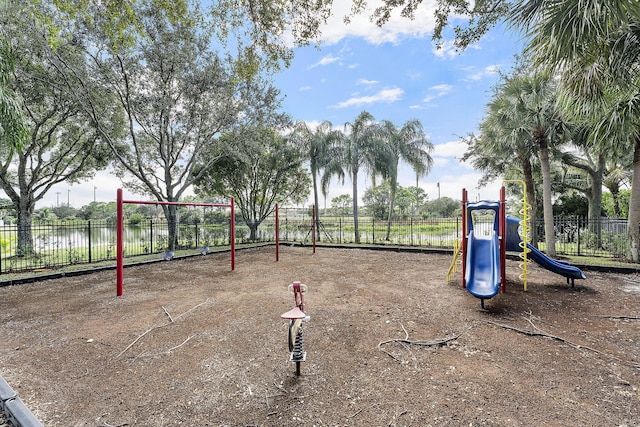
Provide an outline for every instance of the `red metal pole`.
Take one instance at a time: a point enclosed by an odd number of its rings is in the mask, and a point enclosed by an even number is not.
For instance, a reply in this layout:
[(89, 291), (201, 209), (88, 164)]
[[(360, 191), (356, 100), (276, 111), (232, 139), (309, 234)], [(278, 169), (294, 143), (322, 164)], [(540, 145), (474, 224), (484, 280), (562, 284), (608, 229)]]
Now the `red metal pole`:
[(116, 265), (117, 277), (117, 296), (122, 296), (123, 292), (123, 189), (117, 189), (117, 201), (116, 224), (116, 259), (117, 267)]
[(317, 253), (316, 252), (316, 222), (315, 217), (316, 219), (315, 210), (315, 205), (312, 205), (312, 238), (313, 254)]
[(235, 216), (234, 199), (235, 198), (231, 197), (230, 202), (230, 212), (231, 216), (230, 223), (230, 239), (231, 261), (231, 270), (234, 271), (235, 269)]
[(279, 260), (279, 207), (277, 203), (276, 202), (275, 209), (275, 234), (276, 254), (276, 262), (280, 261)]
[(466, 265), (467, 249), (468, 239), (467, 232), (468, 234), (467, 215), (467, 207), (468, 199), (467, 190), (463, 188), (462, 193), (462, 257), (462, 287), (466, 289), (466, 282), (465, 278), (466, 270)]
[(500, 190), (500, 209), (499, 216), (500, 214), (499, 225), (500, 247), (501, 277), (501, 282), (502, 292), (505, 293), (506, 291), (506, 191), (503, 185)]

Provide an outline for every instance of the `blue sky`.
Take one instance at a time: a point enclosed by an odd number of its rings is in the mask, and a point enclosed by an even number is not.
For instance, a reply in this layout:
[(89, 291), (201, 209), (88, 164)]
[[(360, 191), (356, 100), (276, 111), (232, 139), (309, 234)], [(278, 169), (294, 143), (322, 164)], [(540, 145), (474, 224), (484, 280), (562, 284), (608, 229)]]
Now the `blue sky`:
[[(304, 120), (313, 125), (329, 119), (337, 129), (354, 119), (365, 109), (378, 120), (389, 120), (400, 126), (410, 119), (420, 120), (428, 137), (435, 147), (433, 152), (434, 166), (429, 175), (420, 179), (419, 184), (432, 200), (438, 197), (438, 181), (440, 195), (460, 199), (462, 188), (467, 188), (471, 199), (498, 199), (498, 182), (478, 190), (477, 182), (480, 175), (467, 164), (458, 161), (466, 147), (459, 138), (477, 130), (492, 88), (498, 80), (498, 71), (509, 72), (515, 55), (521, 51), (522, 43), (520, 36), (501, 27), (494, 29), (481, 40), (461, 53), (456, 53), (449, 41), (438, 51), (430, 40), (433, 27), (433, 10), (425, 0), (413, 22), (394, 16), (386, 27), (378, 28), (364, 15), (354, 18), (349, 26), (342, 23), (342, 19), (350, 2), (337, 4), (334, 15), (323, 29), (323, 38), (318, 47), (297, 48), (291, 67), (275, 76), (275, 83), (284, 98), (283, 109), (295, 120)], [(94, 180), (72, 185), (64, 184), (55, 187), (37, 207), (53, 206), (69, 201), (71, 206), (78, 207), (94, 201), (114, 201), (118, 180), (107, 172), (100, 172)], [(346, 178), (344, 185), (333, 181), (326, 203), (329, 207), (333, 197), (351, 193), (351, 182)], [(402, 187), (415, 185), (415, 174), (405, 166), (399, 176)], [(360, 197), (371, 184), (363, 175), (359, 184)], [(140, 198), (134, 195), (125, 194), (125, 198)]]
[[(432, 11), (424, 11), (410, 26), (400, 24), (408, 20), (394, 19), (390, 28), (379, 29), (365, 19), (360, 19), (351, 26), (346, 26), (334, 18), (327, 33), (329, 39), (318, 48), (308, 47), (297, 49), (292, 66), (276, 77), (276, 84), (285, 96), (284, 108), (294, 119), (315, 123), (328, 119), (337, 128), (342, 128), (345, 123), (353, 121), (361, 111), (366, 110), (378, 120), (391, 120), (399, 127), (411, 118), (420, 120), (429, 139), (436, 146), (433, 152), (434, 166), (429, 175), (420, 179), (418, 185), (427, 191), (430, 201), (438, 197), (438, 181), (440, 195), (460, 199), (462, 188), (467, 188), (471, 198), (498, 200), (500, 181), (478, 190), (477, 183), (480, 175), (469, 166), (458, 161), (466, 148), (459, 138), (476, 131), (482, 119), (485, 106), (499, 77), (499, 71), (510, 72), (515, 55), (521, 51), (522, 43), (520, 36), (501, 27), (494, 29), (481, 40), (461, 53), (456, 53), (449, 41), (438, 51), (431, 40)], [(351, 183), (347, 178), (343, 186), (335, 180), (332, 184), (326, 203), (330, 207), (331, 199), (341, 194), (351, 194)], [(400, 176), (400, 184), (404, 187), (416, 185), (416, 178), (412, 170), (405, 165)], [(371, 184), (369, 179), (361, 177), (358, 190), (362, 194)]]

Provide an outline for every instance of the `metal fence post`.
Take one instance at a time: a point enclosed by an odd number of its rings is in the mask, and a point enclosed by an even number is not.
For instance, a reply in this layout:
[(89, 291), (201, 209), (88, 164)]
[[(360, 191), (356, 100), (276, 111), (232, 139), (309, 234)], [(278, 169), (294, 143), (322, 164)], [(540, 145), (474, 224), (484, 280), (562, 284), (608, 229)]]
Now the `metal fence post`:
[(372, 217), (372, 243), (375, 244), (375, 219), (376, 218)]
[(149, 220), (150, 234), (150, 246), (149, 244), (150, 249), (150, 253), (153, 254), (154, 252), (153, 245), (154, 241), (153, 228), (153, 220), (151, 219)]
[(576, 217), (576, 224), (577, 244), (577, 254), (579, 257), (581, 252), (580, 248), (581, 244), (580, 237), (580, 218), (578, 217)]
[(91, 263), (92, 261), (92, 248), (91, 229), (91, 220), (88, 220), (88, 262)]
[(410, 220), (410, 243), (412, 247), (414, 244), (413, 227), (413, 218), (411, 215)]

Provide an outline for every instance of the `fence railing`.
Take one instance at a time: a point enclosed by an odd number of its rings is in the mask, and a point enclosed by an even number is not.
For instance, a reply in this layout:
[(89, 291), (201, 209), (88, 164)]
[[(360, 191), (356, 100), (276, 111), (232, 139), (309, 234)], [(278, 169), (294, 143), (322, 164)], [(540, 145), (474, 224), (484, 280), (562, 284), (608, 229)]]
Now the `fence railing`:
[[(87, 221), (67, 221), (32, 224), (29, 234), (31, 243), (21, 248), (18, 242), (20, 233), (24, 237), (24, 231), (13, 225), (0, 226), (0, 274), (55, 268), (76, 264), (88, 264), (116, 260), (116, 232), (114, 224), (106, 221), (91, 220)], [(456, 240), (462, 237), (462, 218), (409, 219), (392, 222), (390, 228), (386, 221), (364, 217), (358, 223), (361, 244), (372, 245), (391, 245), (446, 249), (452, 249)], [(563, 218), (555, 218), (556, 252), (560, 255), (583, 256), (596, 256), (612, 258), (626, 258), (629, 243), (626, 230), (626, 220), (604, 218), (599, 221), (589, 221), (584, 218)], [(147, 220), (134, 224), (126, 224), (124, 232), (124, 257), (159, 254), (168, 247), (168, 226), (165, 221)], [(175, 249), (187, 253), (207, 247), (212, 249), (230, 246), (228, 221), (207, 224), (201, 223), (192, 225), (178, 224)], [(284, 241), (311, 244), (311, 218), (307, 211), (289, 209), (280, 212), (280, 239)], [(320, 243), (348, 244), (356, 243), (354, 222), (352, 216), (332, 217), (326, 216), (321, 218), (318, 234)], [(275, 242), (275, 217), (268, 217), (258, 227), (253, 242)], [(236, 244), (249, 243), (251, 234), (249, 226), (238, 220), (236, 224)], [(541, 221), (535, 226), (538, 233), (538, 247), (544, 251), (544, 227)]]

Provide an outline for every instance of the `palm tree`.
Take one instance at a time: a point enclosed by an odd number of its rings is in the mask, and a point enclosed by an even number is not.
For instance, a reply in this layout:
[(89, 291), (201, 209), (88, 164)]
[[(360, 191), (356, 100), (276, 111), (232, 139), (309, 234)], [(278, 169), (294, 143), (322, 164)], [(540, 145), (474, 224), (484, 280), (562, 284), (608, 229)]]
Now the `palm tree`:
[(534, 225), (536, 220), (534, 168), (531, 160), (537, 156), (541, 166), (543, 181), (543, 207), (545, 227), (545, 241), (547, 253), (551, 256), (555, 256), (555, 235), (553, 225), (553, 215), (551, 199), (551, 171), (549, 153), (549, 148), (558, 138), (557, 132), (562, 128), (553, 100), (554, 86), (551, 79), (544, 75), (528, 75), (520, 72), (509, 78), (505, 77), (502, 83), (497, 88), (487, 107), (485, 118), (481, 125), (482, 134), (480, 138), (469, 139), (470, 145), (462, 160), (473, 159), (473, 164), (481, 170), (492, 170), (492, 177), (497, 177), (507, 165), (512, 164), (514, 157), (518, 160), (526, 187), (528, 199), (533, 208), (531, 212), (531, 229), (535, 231), (531, 241), (537, 242)]
[[(321, 170), (329, 163), (330, 159), (338, 157), (338, 144), (341, 139), (340, 132), (333, 130), (333, 124), (329, 121), (324, 121), (313, 130), (304, 120), (296, 122), (292, 138), (304, 147), (307, 154), (310, 164), (314, 197), (314, 206), (316, 226), (316, 238), (320, 242), (320, 220), (319, 211), (318, 178)], [(326, 187), (322, 187), (322, 191), (326, 196)]]
[(353, 212), (355, 243), (360, 243), (360, 237), (358, 225), (358, 178), (361, 167), (367, 168), (371, 171), (375, 170), (376, 160), (380, 155), (382, 145), (377, 132), (377, 126), (374, 122), (374, 117), (369, 113), (363, 110), (353, 122), (347, 122), (344, 126), (344, 133), (342, 138), (340, 156), (332, 158), (326, 165), (321, 185), (326, 188), (332, 176), (336, 176), (344, 182), (345, 171), (350, 175), (352, 182)]
[(604, 145), (604, 149), (610, 152), (620, 152), (621, 148), (633, 152), (633, 175), (628, 220), (628, 233), (630, 240), (630, 257), (635, 262), (640, 262), (640, 40), (638, 29), (640, 22), (640, 2), (629, 0), (594, 1), (568, 0), (560, 2), (553, 0), (521, 0), (514, 9), (510, 19), (513, 24), (523, 29), (531, 38), (527, 50), (537, 64), (562, 73), (564, 85), (571, 95), (566, 105), (566, 111), (581, 119), (595, 124), (597, 128), (592, 137), (593, 143)]
[(590, 232), (596, 237), (593, 242), (597, 248), (601, 246), (602, 228), (600, 223), (602, 208), (602, 190), (607, 157), (612, 155), (601, 150), (602, 147), (594, 146), (588, 143), (589, 135), (593, 130), (583, 123), (572, 127), (571, 136), (571, 143), (579, 150), (579, 154), (567, 152), (558, 154), (565, 167), (565, 177), (570, 170), (577, 170), (579, 176), (584, 178), (576, 181), (571, 179), (563, 179), (563, 187), (576, 190), (583, 194), (588, 199), (588, 224)]
[(398, 184), (398, 176), (400, 161), (409, 164), (415, 172), (417, 177), (426, 176), (430, 171), (433, 164), (433, 160), (430, 154), (434, 148), (432, 143), (426, 137), (421, 122), (416, 119), (407, 121), (399, 130), (391, 121), (385, 120), (380, 123), (381, 136), (385, 143), (382, 161), (380, 168), (384, 178), (388, 179), (390, 186), (390, 197), (388, 210), (387, 229), (385, 240), (389, 240), (390, 236), (391, 224)]
[(514, 100), (515, 116), (521, 132), (526, 132), (536, 146), (541, 168), (543, 189), (542, 195), (546, 253), (551, 257), (556, 257), (554, 221), (552, 208), (551, 171), (550, 150), (553, 145), (559, 144), (566, 130), (556, 102), (557, 86), (548, 74), (534, 74), (519, 76), (509, 79), (503, 89), (505, 96)]
[(623, 167), (613, 162), (608, 165), (603, 181), (603, 186), (608, 189), (612, 196), (614, 215), (618, 218), (622, 217), (622, 214), (620, 206), (620, 192), (621, 188), (624, 183), (630, 182), (632, 176), (630, 169)]

